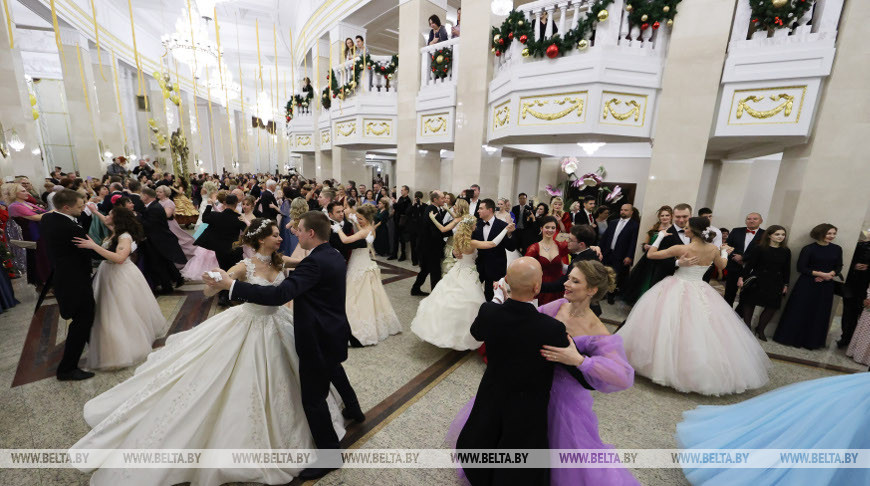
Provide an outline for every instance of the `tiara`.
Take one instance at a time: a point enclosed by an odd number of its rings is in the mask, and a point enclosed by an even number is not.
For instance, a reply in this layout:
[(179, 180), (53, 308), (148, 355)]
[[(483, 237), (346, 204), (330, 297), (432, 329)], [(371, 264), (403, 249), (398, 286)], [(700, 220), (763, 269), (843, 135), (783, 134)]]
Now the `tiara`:
[(470, 215), (465, 215), (462, 219), (459, 224), (470, 225), (474, 224), (476, 220), (476, 218)]
[(269, 219), (264, 219), (263, 221), (257, 229), (253, 231), (247, 232), (246, 235), (248, 237), (252, 237), (254, 236), (267, 227), (271, 223), (273, 223), (273, 221)]

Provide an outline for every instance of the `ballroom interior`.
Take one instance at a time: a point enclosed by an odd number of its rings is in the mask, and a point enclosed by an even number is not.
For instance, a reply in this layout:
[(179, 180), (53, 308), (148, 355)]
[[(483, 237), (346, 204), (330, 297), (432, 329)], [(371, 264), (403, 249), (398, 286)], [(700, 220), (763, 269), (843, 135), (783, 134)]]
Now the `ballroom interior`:
[[(182, 173), (297, 173), (309, 178), (369, 183), (379, 175), (392, 185), (426, 193), (436, 188), (458, 193), (478, 183), (482, 196), (516, 201), (520, 192), (547, 203), (554, 191), (570, 193), (573, 174), (597, 174), (608, 192), (616, 189), (639, 210), (643, 232), (651, 226), (659, 206), (683, 203), (713, 209), (715, 227), (741, 227), (747, 213), (758, 212), (765, 223), (788, 227), (792, 252), (811, 241), (810, 230), (821, 222), (836, 225), (844, 262), (851, 261), (856, 244), (870, 237), (870, 160), (861, 145), (870, 135), (870, 46), (857, 20), (870, 15), (870, 1), (822, 0), (780, 29), (756, 29), (749, 0), (685, 0), (654, 24), (633, 18), (631, 0), (610, 0), (580, 41), (550, 50), (545, 39), (583, 23), (595, 0), (2, 0), (0, 35), (0, 163), (0, 178), (28, 177), (38, 189), (55, 168), (98, 179), (118, 154), (134, 161), (146, 156), (171, 171), (178, 133), (190, 152)], [(420, 299), (409, 295), (418, 266), (377, 258), (384, 285), (404, 331), (370, 348), (351, 349), (345, 366), (368, 420), (350, 427), (341, 445), (354, 449), (444, 448), (444, 433), (454, 416), (474, 395), (486, 366), (478, 354), (438, 348), (420, 340), (409, 328)], [(52, 296), (37, 306), (38, 293), (20, 277), (12, 283), (20, 304), (0, 315), (0, 449), (67, 449), (90, 430), (82, 417), (83, 403), (132, 375), (133, 368), (99, 374), (87, 382), (63, 383), (53, 379), (67, 330)], [(681, 393), (638, 376), (633, 387), (620, 393), (594, 395), (602, 440), (619, 448), (676, 449), (674, 432), (683, 412), (697, 406), (732, 404), (791, 383), (868, 370), (837, 349), (841, 300), (836, 297), (827, 348), (811, 351), (769, 342), (760, 343), (773, 362), (768, 385), (737, 395), (717, 397)], [(451, 469), (346, 469), (317, 480), (317, 485), (462, 485)], [(216, 299), (203, 296), (203, 284), (191, 282), (157, 299), (168, 323), (162, 337), (186, 330), (221, 311)], [(73, 469), (0, 469), (1, 484), (84, 485), (90, 476)], [(643, 485), (689, 485), (680, 468), (631, 470)], [(529, 39), (493, 36), (513, 9), (535, 26)], [(603, 305), (602, 320), (613, 332), (631, 308), (620, 302)], [(448, 40), (427, 46), (432, 14), (447, 27)], [(346, 48), (345, 39), (364, 38), (364, 48)], [(564, 171), (566, 157), (577, 161), (574, 173)]]

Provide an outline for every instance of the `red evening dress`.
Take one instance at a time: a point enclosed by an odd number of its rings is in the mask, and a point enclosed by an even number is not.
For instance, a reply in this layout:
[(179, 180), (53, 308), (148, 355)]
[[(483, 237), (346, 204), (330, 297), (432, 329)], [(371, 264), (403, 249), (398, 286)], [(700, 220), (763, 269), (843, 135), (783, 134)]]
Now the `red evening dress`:
[[(555, 242), (558, 248), (560, 254), (551, 261), (540, 255), (540, 242), (532, 244), (527, 250), (525, 256), (535, 258), (541, 264), (543, 272), (543, 283), (559, 280), (564, 275), (563, 266), (563, 260), (568, 256), (567, 242)], [(540, 293), (538, 296), (538, 306), (563, 298), (564, 291), (554, 293)]]

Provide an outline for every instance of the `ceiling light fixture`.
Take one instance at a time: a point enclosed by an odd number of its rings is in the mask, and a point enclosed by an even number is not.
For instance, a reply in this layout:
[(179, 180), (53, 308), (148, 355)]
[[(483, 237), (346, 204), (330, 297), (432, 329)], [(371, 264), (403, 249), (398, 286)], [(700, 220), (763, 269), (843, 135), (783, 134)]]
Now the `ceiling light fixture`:
[(581, 147), (588, 156), (592, 156), (595, 152), (607, 143), (578, 143), (577, 145)]
[(507, 16), (513, 9), (513, 0), (492, 0), (491, 7), (492, 13), (498, 16)]

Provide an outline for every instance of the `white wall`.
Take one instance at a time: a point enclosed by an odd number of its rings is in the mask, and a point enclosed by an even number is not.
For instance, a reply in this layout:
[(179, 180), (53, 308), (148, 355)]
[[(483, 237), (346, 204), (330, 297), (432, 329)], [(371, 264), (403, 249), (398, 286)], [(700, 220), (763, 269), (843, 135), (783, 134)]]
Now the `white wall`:
[(731, 228), (743, 225), (747, 213), (754, 212), (760, 213), (764, 219), (764, 226), (780, 223), (770, 219), (772, 197), (779, 170), (781, 154), (756, 159), (734, 160), (723, 160), (718, 178), (715, 182), (717, 187), (713, 204), (711, 208), (714, 212), (714, 224), (720, 227), (727, 227)]

